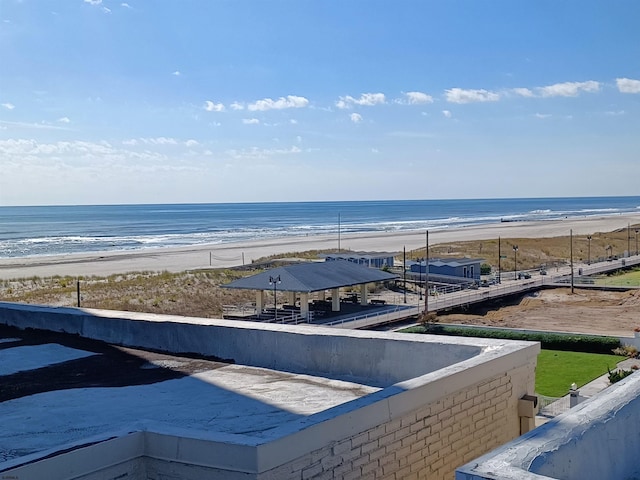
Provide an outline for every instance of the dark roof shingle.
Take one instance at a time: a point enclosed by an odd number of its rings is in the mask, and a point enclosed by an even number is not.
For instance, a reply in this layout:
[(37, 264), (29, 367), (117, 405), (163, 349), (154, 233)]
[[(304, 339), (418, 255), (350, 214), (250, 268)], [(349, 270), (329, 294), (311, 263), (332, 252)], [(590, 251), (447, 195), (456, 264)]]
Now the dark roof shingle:
[(336, 260), (336, 261), (304, 263), (279, 267), (223, 285), (224, 288), (259, 290), (268, 290), (274, 287), (269, 278), (280, 277), (280, 281), (277, 285), (277, 290), (281, 291), (304, 292), (311, 292), (395, 279), (395, 275), (375, 269), (362, 266), (348, 261)]

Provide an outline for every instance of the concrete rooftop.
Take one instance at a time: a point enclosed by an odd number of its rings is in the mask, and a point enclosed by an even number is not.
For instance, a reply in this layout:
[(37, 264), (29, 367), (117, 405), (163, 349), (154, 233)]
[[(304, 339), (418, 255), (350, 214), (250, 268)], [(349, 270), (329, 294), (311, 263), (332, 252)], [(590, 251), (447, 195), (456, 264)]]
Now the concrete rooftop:
[[(129, 349), (119, 361), (102, 367), (120, 370), (125, 386), (100, 386), (99, 375), (87, 382), (80, 378), (77, 384), (61, 390), (56, 385), (37, 393), (0, 402), (0, 416), (3, 420), (0, 448), (2, 461), (52, 449), (111, 431), (145, 429), (146, 424), (161, 424), (165, 426), (193, 430), (199, 435), (211, 438), (221, 434), (240, 436), (249, 444), (271, 438), (274, 429), (380, 390), (380, 388), (320, 377), (178, 356), (163, 355)], [(5, 327), (4, 335), (0, 337), (0, 375), (4, 389), (20, 383), (21, 377), (48, 377), (59, 367), (81, 372), (88, 357), (109, 355), (109, 352), (96, 352), (63, 346), (58, 343), (25, 346), (20, 344), (37, 342), (38, 332), (7, 332)], [(130, 375), (131, 367), (149, 375), (152, 383), (146, 384), (136, 375)], [(158, 369), (166, 369), (168, 375), (178, 378), (154, 379)], [(78, 340), (58, 334), (59, 341), (77, 344)], [(85, 347), (92, 348), (96, 342), (85, 341)]]
[[(62, 452), (74, 452), (120, 439), (137, 443), (142, 433), (155, 458), (184, 459), (186, 454), (192, 463), (230, 471), (263, 472), (349, 436), (384, 424), (481, 381), (514, 369), (530, 368), (540, 347), (527, 342), (329, 329), (324, 327), (275, 325), (97, 310), (27, 306), (0, 302), (0, 365), (5, 364), (1, 372), (0, 417), (4, 420), (0, 440), (0, 472), (25, 474), (30, 464), (47, 458), (58, 459)], [(527, 388), (517, 383), (514, 388)]]

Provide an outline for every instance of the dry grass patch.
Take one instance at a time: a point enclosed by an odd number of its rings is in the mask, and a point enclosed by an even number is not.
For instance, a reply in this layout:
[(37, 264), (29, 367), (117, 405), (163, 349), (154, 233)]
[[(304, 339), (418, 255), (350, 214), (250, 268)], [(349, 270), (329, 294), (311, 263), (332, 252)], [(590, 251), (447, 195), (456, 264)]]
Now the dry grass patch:
[(77, 306), (77, 282), (80, 281), (81, 299), (81, 306), (89, 308), (170, 314), (211, 318), (218, 318), (222, 316), (223, 305), (248, 303), (256, 299), (254, 292), (223, 289), (219, 287), (241, 277), (257, 272), (226, 269), (212, 270), (178, 273), (160, 272), (140, 272), (104, 277), (87, 277), (78, 279), (67, 277), (63, 281), (58, 277), (31, 279), (21, 279), (4, 282), (0, 288), (0, 298), (6, 301), (34, 304), (58, 306)]
[[(503, 271), (515, 270), (513, 245), (518, 245), (517, 260), (519, 269), (533, 269), (538, 268), (542, 265), (552, 266), (566, 264), (570, 262), (571, 245), (569, 236), (561, 237), (537, 238), (501, 238), (500, 253), (503, 257), (500, 262)], [(627, 228), (604, 233), (599, 232), (591, 235), (590, 248), (587, 236), (573, 236), (573, 256), (574, 262), (587, 262), (589, 258), (593, 262), (599, 259), (605, 259), (609, 254), (621, 256), (627, 249), (629, 245), (627, 238)], [(498, 239), (489, 240), (458, 242), (434, 245), (429, 247), (430, 258), (446, 258), (467, 257), (482, 258), (495, 269), (498, 264)], [(425, 247), (408, 252), (408, 258), (425, 258)], [(635, 244), (633, 239), (631, 245), (632, 253), (635, 253)], [(632, 232), (640, 226), (631, 225)], [(611, 246), (611, 250), (607, 250), (607, 246)]]

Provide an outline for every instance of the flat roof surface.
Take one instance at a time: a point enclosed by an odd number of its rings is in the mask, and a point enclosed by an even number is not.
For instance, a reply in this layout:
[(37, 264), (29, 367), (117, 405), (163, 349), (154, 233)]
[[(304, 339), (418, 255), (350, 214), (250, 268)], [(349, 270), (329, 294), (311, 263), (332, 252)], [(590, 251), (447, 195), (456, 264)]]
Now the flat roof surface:
[(311, 262), (279, 267), (248, 277), (237, 280), (223, 286), (227, 288), (258, 290), (270, 290), (274, 288), (272, 279), (280, 278), (275, 288), (279, 291), (306, 292), (312, 292), (395, 279), (397, 276), (380, 270), (363, 266), (345, 260), (336, 260), (324, 262)]
[[(122, 429), (143, 430), (146, 423), (196, 431), (201, 435), (229, 434), (245, 436), (248, 442), (269, 438), (272, 429), (367, 395), (381, 389), (350, 382), (220, 362), (213, 359), (163, 354), (115, 346), (75, 336), (50, 332), (22, 331), (2, 326), (0, 330), (0, 361), (5, 369), (0, 374), (0, 417), (2, 421), (2, 434), (0, 438), (0, 470), (4, 461), (70, 444), (91, 437)], [(16, 352), (27, 347), (31, 355), (29, 368), (25, 368)]]

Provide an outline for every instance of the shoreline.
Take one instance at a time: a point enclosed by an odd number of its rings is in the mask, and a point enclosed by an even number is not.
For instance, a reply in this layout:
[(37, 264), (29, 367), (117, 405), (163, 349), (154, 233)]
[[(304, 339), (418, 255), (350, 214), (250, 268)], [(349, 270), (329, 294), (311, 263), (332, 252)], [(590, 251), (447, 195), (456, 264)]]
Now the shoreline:
[[(271, 255), (338, 248), (338, 236), (321, 235), (317, 236), (296, 236), (218, 244), (207, 244), (178, 247), (41, 256), (6, 258), (0, 258), (0, 279), (4, 280), (30, 277), (75, 276), (105, 276), (137, 271), (158, 271), (180, 272), (199, 269), (232, 267), (250, 263), (254, 260)], [(500, 222), (429, 231), (429, 245), (443, 243), (504, 238), (536, 238), (568, 236), (572, 229), (574, 236), (609, 232), (640, 223), (640, 212), (632, 214), (606, 215), (598, 217), (571, 217), (554, 220)], [(426, 240), (424, 230), (397, 232), (377, 232), (340, 235), (340, 249), (358, 251), (401, 252), (404, 246), (408, 250), (424, 247)]]

